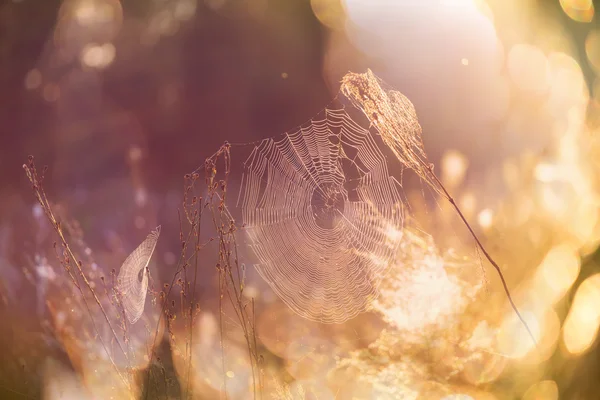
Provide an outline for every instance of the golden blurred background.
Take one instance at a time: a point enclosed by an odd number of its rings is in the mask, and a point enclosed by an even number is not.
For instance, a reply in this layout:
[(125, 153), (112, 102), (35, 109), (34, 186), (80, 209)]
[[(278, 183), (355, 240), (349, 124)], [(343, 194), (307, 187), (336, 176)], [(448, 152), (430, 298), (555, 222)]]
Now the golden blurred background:
[[(600, 46), (599, 3), (589, 0), (202, 0), (10, 0), (0, 4), (0, 320), (0, 398), (130, 398), (107, 365), (87, 326), (52, 249), (54, 234), (35, 202), (21, 166), (30, 153), (49, 168), (44, 185), (63, 217), (74, 222), (73, 234), (91, 277), (103, 282), (150, 230), (161, 223), (164, 229), (150, 268), (157, 290), (171, 279), (180, 248), (177, 212), (182, 196), (182, 176), (200, 165), (225, 141), (246, 143), (290, 131), (319, 113), (337, 95), (343, 74), (371, 69), (389, 85), (405, 94), (415, 104), (426, 150), (443, 181), (503, 269), (517, 303), (537, 340), (536, 348), (507, 303), (495, 271), (484, 263), (449, 204), (427, 192), (417, 178), (407, 173), (402, 182), (411, 213), (397, 261), (371, 311), (341, 325), (317, 324), (291, 313), (252, 269), (252, 253), (243, 249), (249, 282), (245, 295), (257, 299), (256, 329), (264, 361), (265, 398), (308, 399), (600, 399), (600, 353), (597, 346), (600, 323), (600, 140)], [(253, 398), (249, 381), (250, 364), (230, 309), (219, 316), (216, 276), (208, 256), (202, 273), (194, 355), (194, 399)], [(149, 398), (182, 398), (185, 367), (173, 340), (160, 348), (161, 364), (153, 365), (143, 355), (136, 361), (136, 369), (162, 368), (165, 388), (156, 387)], [(147, 328), (138, 326), (130, 344), (141, 353), (149, 345)], [(219, 344), (225, 327), (227, 364), (224, 372)], [(159, 311), (149, 306), (147, 320), (156, 322)], [(232, 151), (233, 162), (240, 166), (244, 159)], [(390, 241), (398, 240), (399, 232), (389, 231)], [(231, 175), (232, 186), (239, 185), (240, 176)], [(399, 174), (402, 168), (390, 166), (391, 174)]]

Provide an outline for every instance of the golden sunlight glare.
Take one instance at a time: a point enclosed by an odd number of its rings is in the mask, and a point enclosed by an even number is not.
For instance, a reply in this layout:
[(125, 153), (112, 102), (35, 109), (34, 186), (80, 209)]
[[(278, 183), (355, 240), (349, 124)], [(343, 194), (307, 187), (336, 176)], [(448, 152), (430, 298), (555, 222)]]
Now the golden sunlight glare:
[[(0, 157), (9, 171), (22, 166), (25, 174), (0, 187), (0, 201), (8, 215), (0, 217), (0, 321), (0, 352), (7, 377), (0, 385), (0, 399), (7, 385), (23, 398), (155, 398), (457, 400), (586, 400), (600, 393), (598, 336), (600, 332), (600, 30), (593, 0), (460, 0), (61, 0), (57, 3), (14, 0), (0, 6), (0, 22), (10, 22), (0, 55), (7, 55), (5, 107), (0, 126), (6, 127)], [(132, 252), (144, 232), (154, 226), (165, 226), (160, 243), (156, 229)]]

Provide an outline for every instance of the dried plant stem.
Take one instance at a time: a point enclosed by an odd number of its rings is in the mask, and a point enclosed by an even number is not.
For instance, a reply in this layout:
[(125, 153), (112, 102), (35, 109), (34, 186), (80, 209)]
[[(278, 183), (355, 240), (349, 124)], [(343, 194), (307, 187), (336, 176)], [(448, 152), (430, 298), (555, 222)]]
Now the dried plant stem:
[(192, 395), (190, 381), (192, 358), (193, 334), (194, 306), (198, 270), (198, 261), (200, 241), (200, 235), (202, 216), (202, 196), (198, 201), (198, 214), (196, 235), (196, 242), (194, 252), (194, 276), (191, 295), (190, 304), (189, 340), (189, 353), (188, 362), (187, 379), (186, 398)]
[[(195, 226), (193, 224), (188, 232), (186, 237), (184, 237), (180, 210), (178, 208), (178, 218), (180, 226), (180, 240), (182, 244), (181, 251), (176, 270), (166, 292), (162, 300), (161, 310), (156, 325), (149, 357), (149, 365), (151, 365), (154, 359), (156, 347), (156, 341), (158, 337), (161, 319), (165, 317), (169, 296), (178, 276), (186, 264), (187, 263), (186, 258), (187, 247)], [(151, 369), (149, 367), (147, 370), (145, 382), (145, 394), (144, 398), (147, 399), (149, 394), (149, 390)], [(191, 188), (191, 186), (184, 187), (184, 200), (185, 202), (185, 197)], [(164, 320), (167, 327), (169, 324), (168, 315)], [(186, 209), (184, 208), (188, 221), (190, 220)]]
[(61, 241), (61, 243), (69, 258), (66, 261), (64, 266), (81, 295), (85, 306), (88, 312), (95, 334), (99, 339), (103, 348), (113, 367), (128, 389), (130, 388), (129, 381), (122, 375), (104, 341), (96, 325), (95, 321), (83, 290), (68, 267), (68, 261), (70, 259), (77, 269), (81, 278), (89, 290), (100, 309), (109, 327), (114, 339), (128, 362), (129, 360), (128, 355), (121, 345), (117, 335), (101, 302), (82, 269), (81, 262), (77, 258), (71, 249), (65, 237), (60, 223), (56, 218), (53, 212), (42, 185), (43, 177), (39, 177), (36, 169), (33, 156), (29, 156), (29, 164), (24, 164), (23, 166), (27, 176), (32, 185), (35, 197)]
[(430, 175), (441, 190), (443, 194), (453, 207), (474, 239), (478, 247), (483, 253), (486, 258), (496, 270), (500, 278), (504, 291), (513, 310), (525, 328), (536, 347), (537, 347), (537, 341), (527, 323), (522, 316), (511, 296), (507, 283), (499, 266), (491, 256), (483, 245), (451, 195), (449, 193), (441, 181), (433, 171), (431, 163), (427, 168)]
[(380, 81), (370, 69), (364, 74), (348, 73), (342, 79), (341, 92), (359, 109), (364, 113), (371, 125), (375, 127), (380, 134), (383, 141), (390, 149), (403, 166), (412, 169), (418, 176), (426, 181), (430, 186), (451, 203), (475, 240), (479, 248), (498, 273), (510, 304), (527, 331), (536, 346), (537, 342), (532, 332), (515, 305), (502, 272), (498, 265), (483, 246), (459, 208), (442, 183), (433, 171), (433, 164), (428, 162), (421, 136), (422, 129), (419, 123), (414, 106), (406, 96), (399, 92), (393, 90), (387, 91), (380, 86)]
[[(187, 238), (183, 243), (179, 260), (177, 264), (178, 268), (174, 274), (168, 289), (164, 297), (160, 313), (156, 325), (148, 363), (151, 365), (155, 355), (156, 345), (161, 319), (165, 316), (165, 312), (168, 304), (168, 297), (176, 281), (177, 277), (183, 268), (181, 263), (184, 261), (188, 242), (193, 230), (193, 226), (188, 233)], [(147, 399), (149, 394), (149, 389), (151, 369), (149, 367), (146, 374), (145, 393), (144, 399)], [(180, 234), (180, 238), (183, 238), (183, 233), (181, 230)], [(166, 318), (166, 326), (170, 323)]]
[[(206, 182), (209, 189), (209, 206), (214, 227), (218, 233), (219, 243), (219, 261), (218, 266), (220, 295), (219, 300), (221, 333), (222, 367), (225, 375), (223, 340), (222, 307), (222, 297), (226, 293), (240, 323), (247, 347), (252, 376), (254, 399), (258, 398), (258, 393), (262, 397), (262, 388), (259, 375), (257, 385), (258, 357), (255, 324), (254, 303), (252, 299), (252, 309), (253, 317), (251, 318), (243, 299), (244, 279), (239, 262), (237, 243), (235, 239), (236, 226), (226, 206), (227, 188), (227, 179), (229, 175), (230, 165), (229, 145), (227, 141), (214, 156), (208, 158), (205, 164)], [(218, 184), (214, 182), (216, 171), (215, 165), (218, 156), (222, 156), (225, 164), (224, 178)], [(215, 209), (214, 199), (218, 200), (218, 205)], [(216, 190), (219, 186), (221, 194)], [(234, 260), (231, 259), (233, 249)], [(235, 273), (231, 270), (235, 267)]]
[(227, 398), (227, 388), (225, 370), (225, 363), (224, 340), (223, 315), (223, 306), (222, 302), (223, 298), (223, 286), (225, 283), (223, 276), (222, 267), (218, 267), (219, 279), (219, 314), (220, 336), (221, 363), (223, 374), (223, 391), (225, 394), (225, 398)]
[[(246, 320), (248, 321), (249, 327), (244, 329), (245, 336), (247, 343), (251, 365), (254, 393), (254, 398), (257, 399), (257, 388), (255, 374), (258, 378), (258, 386), (260, 397), (262, 399), (262, 391), (263, 387), (260, 372), (256, 328), (256, 320), (255, 303), (254, 298), (251, 299), (252, 311), (252, 320), (251, 322), (246, 312)], [(245, 284), (240, 276), (240, 270), (237, 243), (234, 235), (232, 235), (232, 239), (234, 246), (236, 268), (238, 273), (238, 280), (241, 282), (240, 297), (243, 292)], [(250, 333), (252, 336), (252, 343), (250, 340)], [(249, 328), (251, 332), (247, 332)], [(257, 370), (255, 372), (255, 364)], [(245, 307), (243, 309), (245, 312)]]

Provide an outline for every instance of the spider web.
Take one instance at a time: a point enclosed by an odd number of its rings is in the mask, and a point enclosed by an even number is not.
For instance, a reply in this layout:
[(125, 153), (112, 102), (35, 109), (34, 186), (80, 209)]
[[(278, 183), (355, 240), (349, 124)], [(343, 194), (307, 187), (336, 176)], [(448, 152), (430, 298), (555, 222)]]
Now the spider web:
[(282, 300), (296, 313), (308, 319), (326, 323), (341, 323), (366, 310), (373, 299), (377, 297), (377, 287), (395, 256), (398, 243), (389, 242), (388, 232), (401, 230), (404, 214), (399, 181), (389, 176), (385, 158), (369, 132), (353, 121), (344, 109), (325, 109), (321, 119), (316, 119), (279, 139), (265, 139), (255, 146), (244, 165), (244, 171), (238, 204), (241, 208), (243, 221), (255, 252), (260, 262), (256, 267), (259, 273)]
[(120, 294), (125, 313), (130, 323), (133, 324), (139, 320), (143, 312), (148, 286), (148, 275), (146, 268), (155, 249), (160, 233), (161, 226), (159, 226), (147, 236), (147, 237), (125, 260), (120, 269), (117, 282), (117, 292)]

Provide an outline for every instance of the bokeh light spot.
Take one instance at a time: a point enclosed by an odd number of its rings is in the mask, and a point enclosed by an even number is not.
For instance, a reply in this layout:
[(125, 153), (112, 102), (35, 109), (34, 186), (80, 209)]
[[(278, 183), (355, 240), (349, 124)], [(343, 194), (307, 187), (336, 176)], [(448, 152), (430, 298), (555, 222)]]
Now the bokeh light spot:
[(554, 304), (562, 298), (570, 288), (578, 277), (580, 269), (580, 261), (578, 255), (570, 246), (564, 245), (560, 245), (553, 248), (548, 252), (538, 268), (538, 275), (540, 278), (543, 289), (538, 295), (545, 297), (544, 299), (550, 304)]
[(74, 15), (77, 21), (80, 25), (85, 27), (93, 25), (95, 23), (106, 23), (117, 19), (120, 8), (119, 2), (111, 4), (106, 2), (90, 0), (80, 0), (75, 7)]
[(522, 90), (538, 93), (543, 92), (548, 88), (549, 76), (548, 60), (544, 54), (539, 48), (526, 44), (517, 44), (511, 48), (508, 55), (507, 64), (508, 71), (511, 78), (518, 88)]
[(567, 351), (574, 355), (578, 355), (588, 350), (595, 340), (597, 336), (600, 322), (600, 310), (597, 305), (600, 304), (600, 272), (588, 278), (579, 286), (573, 300), (572, 306), (563, 327), (563, 340)]
[(128, 156), (129, 156), (130, 161), (134, 162), (138, 162), (141, 160), (142, 156), (142, 151), (140, 147), (138, 146), (131, 146), (129, 150)]
[(559, 393), (557, 383), (551, 380), (544, 380), (546, 381), (541, 381), (534, 384), (526, 391), (521, 400), (559, 400)]
[(83, 65), (93, 68), (100, 69), (105, 68), (112, 63), (114, 59), (116, 54), (116, 49), (111, 43), (107, 43), (102, 45), (92, 44), (88, 44), (82, 49), (80, 58)]
[[(563, 53), (551, 53), (548, 58), (550, 69), (551, 92), (548, 101), (548, 106), (553, 116), (560, 117), (567, 117), (569, 112), (575, 111), (572, 106), (580, 107), (585, 106), (589, 95), (588, 91), (581, 68), (575, 59), (567, 54)], [(569, 147), (561, 144), (561, 152)]]
[(314, 14), (322, 24), (331, 29), (340, 29), (344, 27), (345, 17), (344, 9), (340, 0), (311, 0), (310, 2)]
[(441, 161), (442, 173), (442, 178), (443, 182), (452, 187), (459, 185), (464, 179), (468, 164), (467, 158), (461, 153), (455, 150), (448, 150), (443, 156)]
[(494, 217), (493, 211), (491, 209), (487, 208), (482, 210), (481, 210), (477, 217), (478, 223), (482, 228), (487, 229), (491, 227), (493, 223)]
[(41, 72), (37, 69), (31, 69), (26, 75), (24, 83), (27, 90), (32, 90), (36, 89), (41, 85), (42, 81), (42, 77)]
[(600, 29), (596, 29), (589, 32), (586, 38), (585, 44), (586, 54), (590, 64), (595, 69), (596, 73), (600, 73)]
[(560, 0), (560, 4), (563, 10), (567, 16), (575, 21), (587, 23), (592, 21), (594, 16), (594, 6), (592, 0)]

